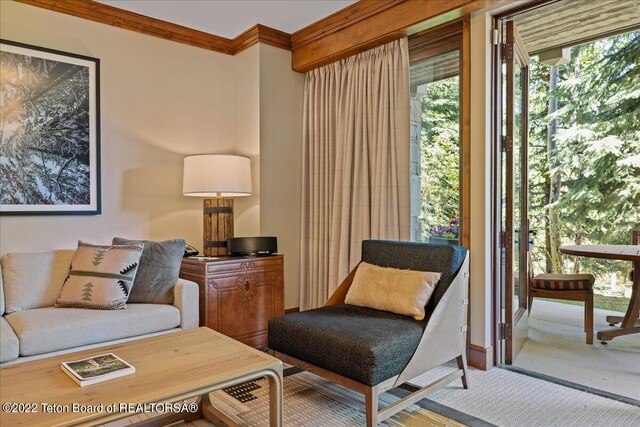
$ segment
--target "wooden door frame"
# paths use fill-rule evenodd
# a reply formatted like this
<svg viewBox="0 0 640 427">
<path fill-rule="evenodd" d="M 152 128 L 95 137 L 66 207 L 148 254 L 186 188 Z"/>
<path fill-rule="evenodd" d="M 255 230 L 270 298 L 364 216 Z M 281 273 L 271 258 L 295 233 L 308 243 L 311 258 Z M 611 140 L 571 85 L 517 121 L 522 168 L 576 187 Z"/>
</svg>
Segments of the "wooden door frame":
<svg viewBox="0 0 640 427">
<path fill-rule="evenodd" d="M 527 274 L 520 274 L 523 270 L 528 273 L 527 265 L 528 241 L 528 184 L 527 179 L 528 165 L 528 90 L 522 90 L 521 96 L 522 110 L 520 144 L 519 159 L 514 157 L 515 123 L 515 108 L 516 100 L 514 96 L 516 89 L 513 79 L 507 78 L 506 83 L 506 129 L 503 141 L 504 146 L 502 150 L 505 154 L 507 171 L 520 163 L 520 188 L 518 198 L 515 197 L 515 172 L 511 169 L 511 180 L 508 171 L 506 182 L 506 201 L 505 236 L 503 245 L 506 253 L 505 260 L 505 323 L 508 327 L 511 322 L 511 330 L 506 329 L 505 337 L 505 360 L 512 362 L 515 355 L 513 350 L 516 345 L 517 329 L 522 333 L 522 329 L 526 327 L 522 319 L 527 313 Z M 518 84 L 524 89 L 528 89 L 528 75 L 530 60 L 526 51 L 521 50 L 524 44 L 518 33 L 514 22 L 509 20 L 506 24 L 506 42 L 505 46 L 506 76 L 514 76 L 516 67 L 521 66 L 521 80 Z M 516 227 L 520 228 L 520 237 L 518 241 L 518 266 L 520 271 L 518 275 L 518 307 L 513 307 L 515 285 L 513 276 L 515 263 L 513 242 L 516 235 Z M 513 222 L 516 205 L 516 198 L 520 203 L 520 212 L 519 225 Z M 513 42 L 509 43 L 510 38 Z"/>
<path fill-rule="evenodd" d="M 502 75 L 503 41 L 506 36 L 502 31 L 501 24 L 504 20 L 521 13 L 554 3 L 561 0 L 538 0 L 531 3 L 494 15 L 492 21 L 493 37 L 498 39 L 493 42 L 492 49 L 492 64 L 491 93 L 493 107 L 491 113 L 491 133 L 492 137 L 491 154 L 491 173 L 492 177 L 491 196 L 492 203 L 491 222 L 491 244 L 492 250 L 491 273 L 493 282 L 492 293 L 493 308 L 492 313 L 492 330 L 494 349 L 494 365 L 501 365 L 502 333 L 508 334 L 512 331 L 501 331 L 499 326 L 502 315 L 502 304 L 504 296 L 501 290 L 502 274 L 502 266 L 501 261 L 504 245 L 512 240 L 512 236 L 506 236 L 501 233 L 501 212 L 502 158 L 503 144 L 501 140 L 503 87 Z M 516 321 L 525 314 L 524 308 L 516 314 Z M 528 157 L 528 148 L 523 145 L 523 155 Z M 514 55 L 519 54 L 522 58 L 522 52 L 514 48 Z M 523 102 L 528 102 L 528 94 L 523 94 Z M 528 227 L 523 217 L 521 227 Z M 528 116 L 524 120 L 524 125 L 528 127 Z M 528 198 L 526 193 L 524 203 L 528 204 Z M 523 162 L 521 172 L 526 172 Z M 525 78 L 528 84 L 528 74 Z M 520 255 L 525 258 L 526 253 Z M 520 262 L 527 262 L 522 258 Z M 512 298 L 512 294 L 505 296 Z M 526 61 L 528 66 L 528 57 Z"/>
</svg>

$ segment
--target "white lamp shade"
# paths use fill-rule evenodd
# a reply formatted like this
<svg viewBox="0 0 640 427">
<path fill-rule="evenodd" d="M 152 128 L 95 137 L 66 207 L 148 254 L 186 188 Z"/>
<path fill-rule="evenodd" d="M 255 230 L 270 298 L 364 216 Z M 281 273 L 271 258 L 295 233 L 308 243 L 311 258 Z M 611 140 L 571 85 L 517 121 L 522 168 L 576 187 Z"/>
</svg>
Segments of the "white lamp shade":
<svg viewBox="0 0 640 427">
<path fill-rule="evenodd" d="M 206 155 L 192 155 L 184 158 L 183 184 L 183 194 L 188 196 L 211 197 L 235 197 L 251 195 L 252 191 L 250 159 L 242 156 L 210 154 Z"/>
</svg>

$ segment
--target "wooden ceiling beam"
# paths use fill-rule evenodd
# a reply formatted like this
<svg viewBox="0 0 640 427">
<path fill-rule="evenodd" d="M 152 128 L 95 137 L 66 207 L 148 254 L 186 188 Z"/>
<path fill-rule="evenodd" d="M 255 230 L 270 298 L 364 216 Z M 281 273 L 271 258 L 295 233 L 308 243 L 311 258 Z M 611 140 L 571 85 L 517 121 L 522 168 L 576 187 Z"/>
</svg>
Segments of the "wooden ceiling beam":
<svg viewBox="0 0 640 427">
<path fill-rule="evenodd" d="M 401 37 L 456 19 L 495 4 L 509 2 L 509 0 L 361 0 L 336 13 L 296 32 L 291 37 L 293 50 L 292 67 L 295 71 L 304 72 L 352 55 Z"/>
<path fill-rule="evenodd" d="M 333 14 L 326 17 L 292 34 L 292 48 L 296 49 L 302 46 L 320 38 L 327 34 L 338 31 L 376 14 L 381 13 L 397 4 L 401 3 L 405 0 L 361 0 L 346 7 Z"/>
</svg>

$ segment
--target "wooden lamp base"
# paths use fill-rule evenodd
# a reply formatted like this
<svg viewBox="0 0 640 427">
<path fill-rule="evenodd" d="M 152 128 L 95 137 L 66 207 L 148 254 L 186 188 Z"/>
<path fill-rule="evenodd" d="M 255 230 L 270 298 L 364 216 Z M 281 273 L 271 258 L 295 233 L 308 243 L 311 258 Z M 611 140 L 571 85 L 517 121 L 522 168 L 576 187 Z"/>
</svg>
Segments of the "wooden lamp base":
<svg viewBox="0 0 640 427">
<path fill-rule="evenodd" d="M 209 198 L 203 200 L 203 252 L 205 256 L 222 256 L 227 255 L 227 240 L 233 236 L 233 230 L 234 226 L 233 217 L 233 198 L 217 197 L 219 198 Z"/>
</svg>

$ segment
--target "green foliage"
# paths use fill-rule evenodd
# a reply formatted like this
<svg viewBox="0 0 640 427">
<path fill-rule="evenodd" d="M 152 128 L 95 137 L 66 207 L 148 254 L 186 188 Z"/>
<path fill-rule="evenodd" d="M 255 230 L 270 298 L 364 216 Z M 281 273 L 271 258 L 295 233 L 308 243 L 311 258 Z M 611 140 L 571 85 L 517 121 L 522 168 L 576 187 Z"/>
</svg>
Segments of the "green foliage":
<svg viewBox="0 0 640 427">
<path fill-rule="evenodd" d="M 423 235 L 423 240 L 427 239 L 430 230 L 440 226 L 449 226 L 450 221 L 459 218 L 459 81 L 458 76 L 447 78 L 426 84 L 426 93 L 422 98 L 421 179 L 421 215 Z"/>
<path fill-rule="evenodd" d="M 570 63 L 560 67 L 559 85 L 555 91 L 549 92 L 549 68 L 534 60 L 531 67 L 530 108 L 530 210 L 531 228 L 544 231 L 549 208 L 555 208 L 560 216 L 559 229 L 562 244 L 630 244 L 631 230 L 640 228 L 640 32 L 633 32 L 574 47 Z M 618 268 L 620 278 L 626 273 L 628 265 L 590 259 L 580 259 L 583 269 L 600 275 Z M 558 127 L 556 151 L 551 154 L 558 162 L 550 166 L 547 157 L 547 125 L 551 119 L 556 119 Z M 562 183 L 559 200 L 549 206 L 546 186 L 550 174 L 559 174 Z M 535 269 L 544 271 L 545 255 L 543 251 L 537 250 L 533 252 Z M 547 111 L 549 96 L 558 97 L 558 110 L 551 116 Z M 545 247 L 539 243 L 538 248 Z"/>
<path fill-rule="evenodd" d="M 630 303 L 630 298 L 624 297 L 606 296 L 595 293 L 594 296 L 594 307 L 600 309 L 621 312 L 625 313 Z M 583 305 L 584 303 L 580 301 L 564 300 L 549 299 L 543 298 L 539 298 L 542 300 L 571 305 Z"/>
</svg>

